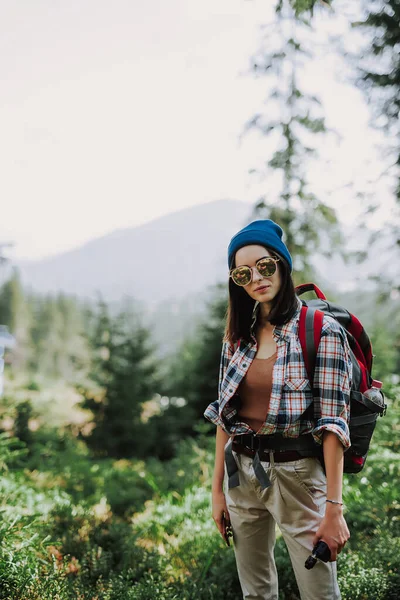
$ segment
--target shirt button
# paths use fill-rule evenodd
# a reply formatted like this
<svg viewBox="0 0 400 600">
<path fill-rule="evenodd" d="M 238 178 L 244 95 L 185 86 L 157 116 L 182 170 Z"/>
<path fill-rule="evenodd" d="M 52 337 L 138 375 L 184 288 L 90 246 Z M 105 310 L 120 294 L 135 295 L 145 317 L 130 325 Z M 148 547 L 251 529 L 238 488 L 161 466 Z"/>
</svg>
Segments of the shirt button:
<svg viewBox="0 0 400 600">
<path fill-rule="evenodd" d="M 247 366 L 246 362 L 245 364 L 244 362 L 242 366 L 245 368 Z"/>
<path fill-rule="evenodd" d="M 229 389 L 229 392 L 232 393 L 234 391 L 231 389 Z"/>
</svg>

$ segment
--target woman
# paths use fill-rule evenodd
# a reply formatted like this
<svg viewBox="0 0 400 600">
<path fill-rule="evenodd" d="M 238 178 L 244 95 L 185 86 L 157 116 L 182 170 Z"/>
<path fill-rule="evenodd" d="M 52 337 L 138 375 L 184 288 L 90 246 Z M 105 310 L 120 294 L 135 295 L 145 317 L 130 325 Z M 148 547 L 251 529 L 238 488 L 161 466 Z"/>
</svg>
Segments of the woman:
<svg viewBox="0 0 400 600">
<path fill-rule="evenodd" d="M 350 446 L 348 423 L 348 407 L 352 370 L 347 339 L 334 319 L 325 316 L 316 362 L 313 391 L 308 380 L 297 332 L 301 303 L 296 295 L 291 277 L 292 259 L 282 239 L 282 229 L 271 220 L 258 220 L 239 231 L 231 240 L 228 250 L 228 262 L 230 270 L 228 314 L 221 358 L 218 399 L 207 407 L 204 416 L 217 425 L 215 464 L 212 488 L 212 515 L 223 538 L 226 524 L 232 526 L 235 556 L 243 597 L 248 600 L 278 600 L 278 582 L 274 559 L 275 523 L 279 526 L 288 549 L 302 600 L 338 600 L 340 596 L 336 575 L 336 559 L 350 535 L 343 515 L 342 494 L 343 451 Z M 312 570 L 305 569 L 304 563 L 318 540 L 326 541 L 331 551 L 331 562 L 318 562 Z"/>
</svg>

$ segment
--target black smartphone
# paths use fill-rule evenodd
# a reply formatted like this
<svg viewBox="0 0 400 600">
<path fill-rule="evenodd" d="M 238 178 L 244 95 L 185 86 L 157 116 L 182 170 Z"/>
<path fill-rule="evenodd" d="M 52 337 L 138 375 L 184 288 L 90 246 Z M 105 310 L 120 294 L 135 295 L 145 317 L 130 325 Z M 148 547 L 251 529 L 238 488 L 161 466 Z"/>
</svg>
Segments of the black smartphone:
<svg viewBox="0 0 400 600">
<path fill-rule="evenodd" d="M 229 538 L 234 536 L 233 535 L 232 528 L 229 520 L 227 520 L 224 513 L 222 516 L 223 533 L 225 541 L 228 547 L 230 546 L 230 542 Z"/>
</svg>

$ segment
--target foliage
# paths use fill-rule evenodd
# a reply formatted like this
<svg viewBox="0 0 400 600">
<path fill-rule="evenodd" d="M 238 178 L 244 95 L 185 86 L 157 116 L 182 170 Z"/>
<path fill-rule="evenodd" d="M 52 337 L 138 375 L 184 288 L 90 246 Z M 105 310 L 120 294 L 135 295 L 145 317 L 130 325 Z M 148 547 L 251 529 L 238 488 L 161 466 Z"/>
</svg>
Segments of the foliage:
<svg viewBox="0 0 400 600">
<path fill-rule="evenodd" d="M 165 392 L 168 396 L 177 397 L 183 397 L 187 402 L 185 419 L 189 423 L 195 422 L 202 416 L 207 405 L 216 399 L 219 370 L 219 366 L 224 328 L 224 323 L 227 306 L 227 298 L 225 288 L 218 285 L 208 307 L 206 316 L 198 326 L 194 335 L 183 344 L 173 359 Z"/>
<path fill-rule="evenodd" d="M 395 305 L 394 310 L 387 318 L 393 332 L 396 371 L 400 365 L 400 337 L 398 333 L 399 326 L 400 288 L 399 253 L 400 243 L 400 91 L 400 0 L 370 0 L 362 4 L 363 18 L 359 21 L 352 24 L 366 33 L 366 42 L 359 51 L 356 59 L 357 65 L 358 80 L 371 107 L 373 126 L 382 129 L 385 133 L 385 147 L 382 153 L 385 160 L 386 166 L 381 178 L 390 178 L 397 204 L 392 212 L 391 217 L 370 241 L 372 252 L 380 252 L 387 257 L 384 270 L 372 278 L 378 285 L 381 297 L 381 309 L 386 307 L 390 298 Z M 378 205 L 377 202 L 371 208 L 372 216 Z"/>
<path fill-rule="evenodd" d="M 99 389 L 94 394 L 87 390 L 81 407 L 90 410 L 93 415 L 93 427 L 89 433 L 82 433 L 82 437 L 94 451 L 103 456 L 126 457 L 147 455 L 149 440 L 141 419 L 143 403 L 151 399 L 156 391 L 156 366 L 152 354 L 153 349 L 149 346 L 149 331 L 135 322 L 135 316 L 123 312 L 114 317 L 110 315 L 108 307 L 101 301 L 95 321 L 94 334 L 91 344 L 96 355 L 95 368 L 92 376 Z"/>
<path fill-rule="evenodd" d="M 17 343 L 16 347 L 13 351 L 13 359 L 15 364 L 20 368 L 25 368 L 30 358 L 31 347 L 29 343 L 30 329 L 32 322 L 32 316 L 23 290 L 18 271 L 14 268 L 8 281 L 5 282 L 0 289 L 0 320 L 1 324 L 6 325 L 11 333 L 15 338 Z"/>
<path fill-rule="evenodd" d="M 372 34 L 368 40 L 368 47 L 364 49 L 360 67 L 362 80 L 374 112 L 374 116 L 386 132 L 392 143 L 393 169 L 397 178 L 396 196 L 400 202 L 400 130 L 399 121 L 400 103 L 399 99 L 400 83 L 400 56 L 399 52 L 400 36 L 400 0 L 371 0 L 365 4 L 364 10 L 365 16 L 363 20 L 354 24 Z"/>
<path fill-rule="evenodd" d="M 15 336 L 17 344 L 10 354 L 11 367 L 15 373 L 40 373 L 40 377 L 62 378 L 68 381 L 82 379 L 89 368 L 90 354 L 85 333 L 85 307 L 76 299 L 60 293 L 56 296 L 42 296 L 26 292 L 22 287 L 18 271 L 15 269 L 8 280 L 0 287 L 0 309 L 1 323 L 7 326 L 11 334 Z M 40 386 L 36 380 L 34 386 Z"/>
<path fill-rule="evenodd" d="M 30 302 L 34 319 L 31 334 L 34 351 L 30 365 L 32 371 L 37 372 L 46 377 L 55 377 L 59 376 L 68 381 L 78 378 L 86 373 L 89 367 L 90 359 L 90 353 L 85 332 L 85 315 L 83 306 L 74 298 L 60 293 L 55 298 L 49 295 L 44 297 L 38 296 L 31 297 Z"/>
<path fill-rule="evenodd" d="M 226 549 L 211 518 L 210 495 L 214 448 L 214 428 L 201 419 L 205 406 L 216 398 L 219 360 L 226 303 L 225 290 L 217 289 L 206 318 L 173 359 L 163 381 L 158 378 L 148 331 L 139 324 L 139 316 L 125 310 L 114 316 L 103 302 L 94 310 L 65 295 L 44 298 L 24 293 L 16 272 L 0 290 L 0 314 L 19 342 L 19 350 L 13 356 L 12 372 L 30 370 L 24 393 L 2 399 L 0 442 L 0 600 L 182 600 L 238 600 L 242 596 L 236 572 L 233 548 Z M 305 165 L 315 157 L 311 142 L 314 135 L 326 132 L 319 102 L 300 89 L 298 75 L 308 52 L 306 39 L 311 32 L 309 11 L 317 4 L 314 0 L 278 0 L 274 36 L 266 29 L 266 45 L 254 59 L 255 73 L 272 75 L 275 88 L 269 102 L 286 111 L 271 120 L 261 113 L 249 124 L 276 144 L 267 162 L 268 170 L 280 174 L 282 186 L 277 204 L 263 197 L 256 207 L 259 215 L 272 217 L 283 224 L 298 272 L 307 273 L 310 253 L 320 246 L 320 231 L 337 236 L 336 215 L 309 188 Z M 375 376 L 384 379 L 389 413 L 378 422 L 372 448 L 362 475 L 345 477 L 344 496 L 351 538 L 337 564 L 343 600 L 394 600 L 400 596 L 400 506 L 397 495 L 400 482 L 399 441 L 400 419 L 400 388 L 388 383 L 399 362 L 394 319 L 386 315 L 384 304 L 371 329 L 375 352 Z M 364 24 L 379 31 L 372 48 L 376 58 L 383 58 L 389 70 L 366 74 L 364 83 L 382 89 L 390 130 L 397 136 L 398 97 L 397 88 L 398 0 L 386 0 L 379 11 L 375 7 Z M 93 423 L 58 427 L 43 417 L 47 377 L 79 382 L 84 396 L 83 407 L 93 415 Z M 280 583 L 280 600 L 296 597 L 298 593 L 286 546 L 279 536 L 275 551 Z"/>
<path fill-rule="evenodd" d="M 15 436 L 29 447 L 32 443 L 32 433 L 29 427 L 29 422 L 33 415 L 33 408 L 31 402 L 28 400 L 18 403 L 16 410 L 16 416 L 14 424 L 14 428 Z"/>
<path fill-rule="evenodd" d="M 23 459 L 28 454 L 25 446 L 16 436 L 11 436 L 5 432 L 0 432 L 0 471 L 7 471 L 11 467 L 17 467 L 23 464 Z"/>
<path fill-rule="evenodd" d="M 173 460 L 161 463 L 154 458 L 147 461 L 128 461 L 98 460 L 69 432 L 33 432 L 33 455 L 20 454 L 21 442 L 4 434 L 0 435 L 0 458 L 3 470 L 0 486 L 0 533 L 3 542 L 0 553 L 0 600 L 90 600 L 97 598 L 105 600 L 162 598 L 166 599 L 239 600 L 241 593 L 237 576 L 233 548 L 225 548 L 212 520 L 210 501 L 214 440 L 207 435 L 209 424 L 198 424 L 196 439 L 182 439 Z M 391 387 L 387 417 L 379 419 L 372 449 L 363 473 L 357 476 L 346 476 L 344 496 L 351 537 L 338 562 L 338 574 L 343 600 L 364 600 L 371 598 L 394 600 L 400 593 L 399 505 L 397 495 L 400 480 L 398 431 L 400 426 L 400 388 Z M 278 537 L 275 553 L 280 583 L 280 600 L 296 597 L 297 589 L 287 550 L 282 537 Z M 39 463 L 34 444 L 47 448 Z"/>
<path fill-rule="evenodd" d="M 268 174 L 268 181 L 272 178 L 279 183 L 280 194 L 274 199 L 263 194 L 255 206 L 254 216 L 260 218 L 271 218 L 281 225 L 285 233 L 285 241 L 294 259 L 294 270 L 299 280 L 309 277 L 312 271 L 309 257 L 317 250 L 328 254 L 341 240 L 336 212 L 311 190 L 307 178 L 307 171 L 317 154 L 313 142 L 314 136 L 326 133 L 326 129 L 320 101 L 314 96 L 305 92 L 300 85 L 302 69 L 311 55 L 312 26 L 309 16 L 297 13 L 289 1 L 280 0 L 276 3 L 275 20 L 264 28 L 261 46 L 252 59 L 252 70 L 255 76 L 266 77 L 269 85 L 268 109 L 253 116 L 245 130 L 259 132 L 265 139 L 268 154 L 262 167 L 251 170 L 263 180 Z"/>
<path fill-rule="evenodd" d="M 297 17 L 299 17 L 305 13 L 310 13 L 312 16 L 315 6 L 322 6 L 325 8 L 330 6 L 330 1 L 322 0 L 290 0 L 290 5 L 293 9 Z M 282 0 L 278 1 L 278 7 L 283 4 Z"/>
</svg>

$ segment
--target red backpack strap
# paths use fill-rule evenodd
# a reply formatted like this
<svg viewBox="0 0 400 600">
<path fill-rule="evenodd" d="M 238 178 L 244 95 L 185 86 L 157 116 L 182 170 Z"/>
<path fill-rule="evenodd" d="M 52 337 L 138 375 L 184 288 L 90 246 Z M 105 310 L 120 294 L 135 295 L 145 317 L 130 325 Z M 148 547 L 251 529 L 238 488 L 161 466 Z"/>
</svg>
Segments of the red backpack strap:
<svg viewBox="0 0 400 600">
<path fill-rule="evenodd" d="M 301 284 L 295 287 L 296 294 L 299 296 L 307 292 L 314 291 L 318 299 L 326 300 L 326 297 L 320 288 L 313 283 L 312 282 L 308 282 L 308 283 Z"/>
<path fill-rule="evenodd" d="M 303 305 L 301 309 L 299 323 L 299 331 L 298 333 L 301 346 L 306 369 L 311 386 L 313 387 L 313 383 L 316 358 L 321 337 L 324 313 L 317 309 Z"/>
</svg>

